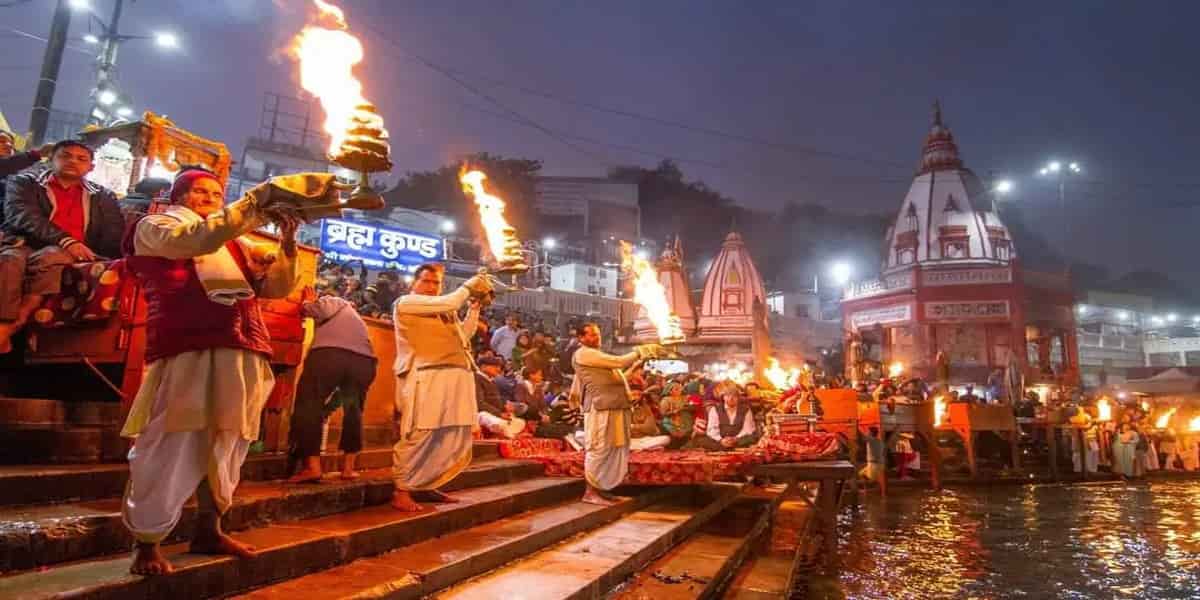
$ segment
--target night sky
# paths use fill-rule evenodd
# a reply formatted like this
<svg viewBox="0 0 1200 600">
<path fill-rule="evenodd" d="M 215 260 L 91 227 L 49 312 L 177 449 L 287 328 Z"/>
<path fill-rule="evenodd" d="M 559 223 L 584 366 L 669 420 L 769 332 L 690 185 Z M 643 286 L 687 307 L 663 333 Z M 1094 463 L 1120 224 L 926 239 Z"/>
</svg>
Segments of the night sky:
<svg viewBox="0 0 1200 600">
<path fill-rule="evenodd" d="M 663 156 L 677 159 L 688 178 L 698 178 L 748 207 L 770 209 L 789 201 L 818 203 L 853 212 L 895 212 L 905 193 L 929 122 L 931 101 L 939 97 L 968 167 L 1013 178 L 1018 186 L 1010 198 L 1057 248 L 1120 273 L 1135 268 L 1162 269 L 1192 288 L 1199 288 L 1193 240 L 1200 223 L 1200 174 L 1196 173 L 1200 127 L 1197 111 L 1200 3 L 1032 2 L 550 2 L 434 2 L 342 0 L 353 31 L 361 36 L 369 54 L 361 73 L 391 132 L 396 172 L 429 169 L 476 150 L 544 160 L 546 174 L 602 175 L 611 164 L 654 164 Z M 149 107 L 197 133 L 224 141 L 237 153 L 246 137 L 255 134 L 264 91 L 296 92 L 295 67 L 279 52 L 300 26 L 308 4 L 300 0 L 143 0 L 127 4 L 122 32 L 145 33 L 168 27 L 180 33 L 184 49 L 165 54 L 146 42 L 131 42 L 122 50 L 120 81 L 139 111 Z M 0 11 L 0 107 L 19 130 L 26 123 L 44 45 L 11 30 L 46 36 L 54 1 L 36 0 Z M 55 107 L 83 112 L 92 80 L 91 47 L 78 40 L 88 25 L 78 16 L 72 22 L 73 41 L 63 68 Z M 1050 158 L 1080 161 L 1085 173 L 1068 186 L 1069 229 L 1052 186 L 1034 174 Z M 620 116 L 623 110 L 687 126 Z M 107 18 L 112 0 L 91 0 Z M 475 93 L 430 64 L 473 86 Z M 579 102 L 615 110 L 603 113 Z"/>
</svg>

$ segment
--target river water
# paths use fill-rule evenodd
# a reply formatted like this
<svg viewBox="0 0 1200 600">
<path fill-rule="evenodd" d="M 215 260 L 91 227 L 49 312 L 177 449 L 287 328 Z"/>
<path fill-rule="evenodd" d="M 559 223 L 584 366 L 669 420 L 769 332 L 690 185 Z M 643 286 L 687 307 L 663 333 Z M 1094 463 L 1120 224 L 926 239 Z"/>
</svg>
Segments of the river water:
<svg viewBox="0 0 1200 600">
<path fill-rule="evenodd" d="M 926 489 L 894 489 L 885 500 L 872 493 L 858 513 L 847 509 L 841 517 L 840 573 L 837 580 L 816 578 L 810 582 L 809 597 L 886 598 L 1054 598 L 1077 599 L 1124 598 L 1200 598 L 1200 481 L 1175 481 L 1148 483 L 1065 484 L 959 488 L 936 492 Z"/>
</svg>

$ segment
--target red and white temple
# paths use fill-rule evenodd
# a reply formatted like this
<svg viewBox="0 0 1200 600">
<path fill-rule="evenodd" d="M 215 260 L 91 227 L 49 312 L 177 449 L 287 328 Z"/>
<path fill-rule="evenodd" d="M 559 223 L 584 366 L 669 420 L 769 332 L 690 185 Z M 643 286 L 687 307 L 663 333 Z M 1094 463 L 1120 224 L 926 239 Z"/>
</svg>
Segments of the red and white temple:
<svg viewBox="0 0 1200 600">
<path fill-rule="evenodd" d="M 852 378 L 862 374 L 854 371 L 856 355 L 869 363 L 902 363 L 910 374 L 934 380 L 936 358 L 941 351 L 950 364 L 951 383 L 983 385 L 991 371 L 1017 364 L 1028 382 L 1059 383 L 1072 387 L 1078 384 L 1078 359 L 1070 282 L 1066 276 L 1032 272 L 1021 267 L 1011 236 L 995 210 L 992 196 L 975 174 L 964 166 L 952 133 L 943 123 L 940 108 L 935 105 L 933 124 L 924 142 L 920 167 L 885 239 L 887 249 L 879 278 L 855 283 L 846 289 L 842 306 L 848 373 Z"/>
<path fill-rule="evenodd" d="M 659 279 L 666 290 L 673 312 L 679 316 L 686 340 L 679 350 L 685 357 L 709 360 L 750 357 L 755 328 L 754 302 L 765 303 L 765 292 L 761 276 L 739 233 L 729 232 L 709 267 L 698 307 L 693 304 L 693 298 L 683 266 L 683 251 L 678 239 L 668 244 L 657 264 Z M 634 326 L 634 341 L 639 342 L 657 341 L 656 332 L 641 310 Z"/>
</svg>

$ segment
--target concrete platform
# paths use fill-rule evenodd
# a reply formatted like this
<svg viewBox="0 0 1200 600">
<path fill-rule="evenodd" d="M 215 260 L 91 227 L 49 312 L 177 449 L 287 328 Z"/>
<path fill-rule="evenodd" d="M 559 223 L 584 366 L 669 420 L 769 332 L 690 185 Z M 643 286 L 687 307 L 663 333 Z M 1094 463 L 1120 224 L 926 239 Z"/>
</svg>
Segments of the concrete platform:
<svg viewBox="0 0 1200 600">
<path fill-rule="evenodd" d="M 599 598 L 711 520 L 737 498 L 742 486 L 729 483 L 696 488 L 672 488 L 670 499 L 629 514 L 615 522 L 528 556 L 490 573 L 451 588 L 434 596 L 443 599 L 485 600 L 510 600 L 518 589 L 521 600 L 574 600 Z"/>
<path fill-rule="evenodd" d="M 388 506 L 367 507 L 350 513 L 317 518 L 290 524 L 272 525 L 234 534 L 235 538 L 258 547 L 259 555 L 249 560 L 188 554 L 183 546 L 168 547 L 167 552 L 178 571 L 168 577 L 146 577 L 129 575 L 129 555 L 71 564 L 0 578 L 0 598 L 24 600 L 70 597 L 96 599 L 160 599 L 185 600 L 225 596 L 355 561 L 524 512 L 577 499 L 584 489 L 581 480 L 538 478 L 512 483 L 463 490 L 456 494 L 459 503 L 434 505 L 422 513 L 401 513 Z"/>
<path fill-rule="evenodd" d="M 0 571 L 20 570 L 124 552 L 132 547 L 133 539 L 121 522 L 119 497 L 84 502 L 0 508 Z M 272 523 L 289 522 L 347 512 L 389 502 L 392 491 L 390 468 L 364 472 L 361 479 L 349 483 L 329 476 L 320 484 L 289 485 L 281 482 L 244 482 L 237 490 L 233 507 L 225 518 L 224 525 L 228 531 L 239 531 Z M 445 487 L 447 491 L 508 483 L 541 476 L 541 465 L 529 462 L 494 459 L 476 462 Z M 174 543 L 191 539 L 196 511 L 194 503 L 189 503 L 179 524 L 166 543 Z"/>
<path fill-rule="evenodd" d="M 789 596 L 788 584 L 794 560 L 794 553 L 777 552 L 751 556 L 736 574 L 724 596 L 725 600 L 787 600 Z"/>
</svg>

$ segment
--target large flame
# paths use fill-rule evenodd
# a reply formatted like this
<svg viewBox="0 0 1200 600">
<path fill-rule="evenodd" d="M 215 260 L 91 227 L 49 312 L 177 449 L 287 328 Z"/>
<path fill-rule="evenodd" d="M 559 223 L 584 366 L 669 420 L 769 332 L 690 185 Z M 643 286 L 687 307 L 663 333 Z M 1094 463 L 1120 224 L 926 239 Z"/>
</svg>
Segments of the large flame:
<svg viewBox="0 0 1200 600">
<path fill-rule="evenodd" d="M 705 370 L 711 379 L 718 382 L 723 381 L 732 381 L 740 385 L 745 385 L 753 380 L 753 372 L 747 368 L 745 364 L 741 362 L 728 363 L 724 362 L 719 362 L 706 365 Z"/>
<path fill-rule="evenodd" d="M 502 267 L 524 264 L 520 251 L 521 243 L 515 234 L 515 230 L 508 222 L 504 215 L 506 204 L 502 199 L 486 191 L 483 182 L 487 177 L 481 170 L 468 170 L 459 177 L 465 192 L 471 195 L 478 209 L 482 226 L 484 230 L 490 252 L 496 261 Z"/>
<path fill-rule="evenodd" d="M 1155 427 L 1159 429 L 1166 429 L 1172 416 L 1176 411 L 1178 409 L 1174 407 L 1161 414 L 1156 418 Z"/>
<path fill-rule="evenodd" d="M 778 360 L 772 357 L 768 359 L 768 364 L 763 372 L 768 381 L 778 390 L 788 390 L 796 385 L 801 375 L 801 369 L 796 368 L 784 369 L 780 364 Z"/>
<path fill-rule="evenodd" d="M 904 371 L 904 367 L 903 363 L 897 361 L 890 364 L 888 369 L 888 373 L 889 377 L 894 379 L 900 377 Z"/>
<path fill-rule="evenodd" d="M 1196 415 L 1189 421 L 1188 432 L 1195 432 L 1200 431 L 1200 415 Z"/>
<path fill-rule="evenodd" d="M 947 408 L 947 404 L 943 396 L 939 395 L 934 398 L 934 427 L 940 427 L 944 424 Z"/>
<path fill-rule="evenodd" d="M 1097 409 L 1097 421 L 1112 421 L 1112 407 L 1108 398 L 1103 397 L 1098 400 L 1096 405 Z"/>
<path fill-rule="evenodd" d="M 328 153 L 334 155 L 345 139 L 351 124 L 350 120 L 356 106 L 368 104 L 362 93 L 362 85 L 353 73 L 353 67 L 363 60 L 364 50 L 358 38 L 350 34 L 341 9 L 322 0 L 313 0 L 318 10 L 317 24 L 308 25 L 294 38 L 290 50 L 291 55 L 300 63 L 300 86 L 319 100 L 326 116 L 322 129 L 331 136 Z"/>
<path fill-rule="evenodd" d="M 668 344 L 682 342 L 684 338 L 679 317 L 673 313 L 664 287 L 659 280 L 657 272 L 647 259 L 633 253 L 632 245 L 622 240 L 620 244 L 622 260 L 622 267 L 633 279 L 634 296 L 633 300 L 645 310 L 648 318 L 655 328 L 660 342 Z"/>
</svg>

